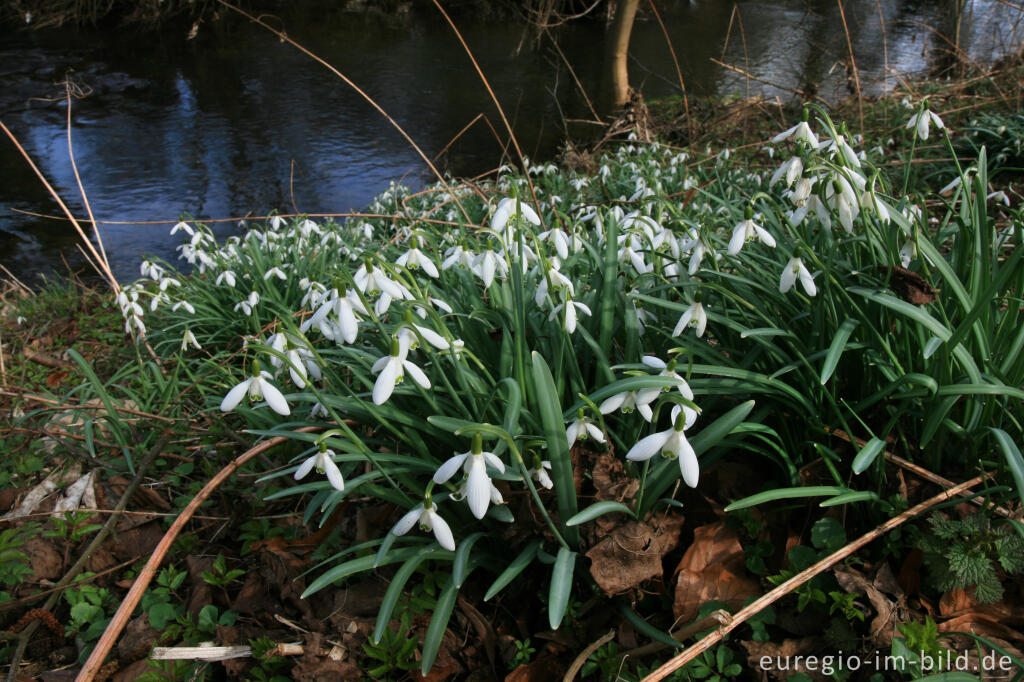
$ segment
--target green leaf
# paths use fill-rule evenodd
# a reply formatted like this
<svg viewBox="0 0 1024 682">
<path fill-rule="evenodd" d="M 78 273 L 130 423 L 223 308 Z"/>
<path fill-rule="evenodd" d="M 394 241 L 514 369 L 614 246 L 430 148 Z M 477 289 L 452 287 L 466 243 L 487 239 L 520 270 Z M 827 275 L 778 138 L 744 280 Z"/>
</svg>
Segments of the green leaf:
<svg viewBox="0 0 1024 682">
<path fill-rule="evenodd" d="M 552 476 L 557 499 L 559 518 L 564 519 L 572 518 L 578 511 L 575 489 L 574 473 L 565 432 L 565 422 L 553 379 L 547 364 L 542 356 L 534 350 L 532 354 L 532 371 L 537 407 L 547 445 L 548 456 L 552 466 Z M 578 530 L 574 528 L 566 528 L 564 532 L 565 540 L 573 547 L 578 546 L 579 540 Z"/>
<path fill-rule="evenodd" d="M 445 584 L 436 602 L 431 619 L 424 637 L 422 652 L 421 675 L 426 676 L 435 660 L 458 596 L 458 587 L 455 583 L 452 576 Z"/>
<path fill-rule="evenodd" d="M 673 648 L 682 648 L 683 645 L 668 634 L 653 626 L 642 618 L 624 601 L 619 600 L 619 610 L 630 623 L 637 631 L 651 639 Z"/>
<path fill-rule="evenodd" d="M 622 503 L 614 501 L 602 501 L 593 504 L 573 516 L 564 522 L 566 526 L 576 526 L 592 520 L 607 513 L 620 512 L 633 516 L 633 512 L 629 507 Z"/>
<path fill-rule="evenodd" d="M 416 555 L 410 558 L 401 566 L 392 579 L 386 591 L 378 613 L 376 627 L 371 639 L 374 644 L 379 644 L 384 633 L 388 628 L 392 613 L 404 588 L 406 583 L 420 565 L 435 549 L 436 545 L 432 543 L 421 549 Z"/>
<path fill-rule="evenodd" d="M 828 517 L 820 518 L 812 527 L 811 534 L 811 540 L 816 548 L 832 553 L 845 545 L 847 541 L 847 537 L 846 532 L 842 525 L 835 519 Z"/>
<path fill-rule="evenodd" d="M 835 496 L 823 501 L 818 505 L 822 508 L 863 501 L 875 501 L 880 498 L 874 491 L 855 491 Z"/>
<path fill-rule="evenodd" d="M 750 507 L 777 500 L 839 495 L 853 492 L 846 488 L 835 486 L 804 486 L 800 487 L 781 488 L 762 492 L 742 499 L 727 506 L 724 511 L 729 512 Z"/>
<path fill-rule="evenodd" d="M 854 473 L 859 474 L 866 470 L 880 453 L 884 450 L 885 445 L 885 441 L 874 436 L 863 446 L 854 459 L 852 467 Z"/>
<path fill-rule="evenodd" d="M 824 360 L 820 377 L 820 382 L 823 386 L 827 382 L 834 372 L 837 366 L 841 356 L 854 329 L 858 325 L 858 320 L 850 318 L 846 320 L 842 323 L 834 336 Z"/>
<path fill-rule="evenodd" d="M 1001 429 L 989 427 L 1001 449 L 1007 462 L 1008 467 L 1016 485 L 1019 498 L 1024 502 L 1024 459 L 1018 447 L 1007 433 Z"/>
<path fill-rule="evenodd" d="M 549 624 L 552 629 L 558 629 L 566 612 L 572 590 L 573 575 L 577 553 L 565 547 L 560 547 L 552 572 L 552 578 L 550 587 L 548 607 L 549 613 Z"/>
<path fill-rule="evenodd" d="M 216 630 L 218 609 L 213 604 L 208 604 L 201 609 L 198 615 L 197 622 L 197 627 L 201 630 L 207 632 L 212 632 Z"/>
<path fill-rule="evenodd" d="M 537 539 L 532 542 L 514 558 L 502 573 L 498 576 L 485 593 L 484 600 L 488 601 L 497 594 L 521 573 L 533 560 L 536 556 L 541 544 L 541 540 Z"/>
<path fill-rule="evenodd" d="M 460 588 L 468 575 L 467 567 L 471 554 L 472 547 L 479 539 L 486 534 L 482 531 L 478 531 L 468 536 L 460 542 L 456 550 L 455 556 L 452 569 L 452 581 L 456 588 Z"/>
<path fill-rule="evenodd" d="M 336 582 L 356 573 L 370 570 L 376 567 L 390 564 L 405 560 L 413 556 L 422 550 L 421 546 L 403 547 L 391 551 L 378 562 L 374 554 L 353 559 L 328 570 L 312 582 L 301 595 L 303 599 Z M 453 555 L 447 550 L 438 550 L 425 558 L 442 559 L 451 559 Z"/>
<path fill-rule="evenodd" d="M 167 623 L 176 618 L 176 611 L 175 607 L 168 603 L 156 604 L 149 609 L 148 614 L 148 618 L 151 626 L 158 630 L 163 630 L 167 625 Z"/>
</svg>

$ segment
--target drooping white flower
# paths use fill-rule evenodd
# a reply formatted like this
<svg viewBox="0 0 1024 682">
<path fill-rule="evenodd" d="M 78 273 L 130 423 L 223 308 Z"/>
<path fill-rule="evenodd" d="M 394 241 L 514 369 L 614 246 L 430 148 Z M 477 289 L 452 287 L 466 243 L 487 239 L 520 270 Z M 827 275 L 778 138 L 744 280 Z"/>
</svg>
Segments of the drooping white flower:
<svg viewBox="0 0 1024 682">
<path fill-rule="evenodd" d="M 808 296 L 815 296 L 816 292 L 816 286 L 813 280 L 813 276 L 807 268 L 800 257 L 795 256 L 789 260 L 781 275 L 779 289 L 780 293 L 787 293 L 794 285 L 798 278 Z"/>
<path fill-rule="evenodd" d="M 223 282 L 230 287 L 234 287 L 236 283 L 236 278 L 234 273 L 229 270 L 224 270 L 217 276 L 215 283 L 219 286 Z"/>
<path fill-rule="evenodd" d="M 247 316 L 251 315 L 253 310 L 260 300 L 258 292 L 252 291 L 248 297 L 234 306 L 234 311 L 239 311 L 240 310 Z"/>
<path fill-rule="evenodd" d="M 917 255 L 917 248 L 916 243 L 912 238 L 908 238 L 901 247 L 899 251 L 899 255 L 902 267 L 908 268 L 911 262 Z"/>
<path fill-rule="evenodd" d="M 542 241 L 548 241 L 554 244 L 556 251 L 560 258 L 565 259 L 569 257 L 570 249 L 573 253 L 580 248 L 581 242 L 578 237 L 568 235 L 564 230 L 556 228 L 538 234 L 538 239 Z"/>
<path fill-rule="evenodd" d="M 643 364 L 649 367 L 660 370 L 659 376 L 673 379 L 676 383 L 676 387 L 679 393 L 685 398 L 692 401 L 694 397 L 692 390 L 684 378 L 676 372 L 676 358 L 667 363 L 652 355 L 644 355 L 641 360 Z M 638 401 L 651 403 L 656 399 L 659 393 L 669 391 L 672 387 L 666 386 L 638 390 Z M 685 411 L 692 408 L 684 407 Z"/>
<path fill-rule="evenodd" d="M 634 445 L 625 457 L 631 461 L 646 461 L 659 452 L 669 458 L 678 458 L 683 479 L 688 486 L 696 487 L 699 476 L 699 465 L 695 451 L 686 438 L 685 432 L 696 420 L 696 412 L 690 411 L 684 412 L 681 406 L 677 405 L 673 409 L 671 415 L 673 424 L 670 429 L 647 436 Z"/>
<path fill-rule="evenodd" d="M 552 469 L 551 462 L 547 460 L 541 461 L 537 457 L 537 460 L 532 468 L 527 472 L 531 477 L 544 488 L 550 490 L 555 486 L 547 471 Z"/>
<path fill-rule="evenodd" d="M 680 318 L 672 334 L 673 337 L 680 335 L 688 326 L 695 328 L 696 336 L 699 337 L 703 335 L 705 331 L 707 323 L 707 316 L 701 301 L 695 300 L 687 309 Z"/>
<path fill-rule="evenodd" d="M 434 483 L 441 484 L 446 482 L 462 467 L 466 477 L 464 494 L 471 511 L 476 518 L 483 518 L 492 499 L 493 484 L 487 472 L 487 464 L 504 474 L 505 468 L 504 464 L 494 453 L 482 451 L 481 437 L 475 434 L 471 450 L 451 457 L 440 466 L 433 476 Z"/>
<path fill-rule="evenodd" d="M 646 421 L 650 422 L 653 415 L 653 411 L 648 402 L 643 402 L 638 399 L 638 392 L 634 391 L 627 391 L 612 396 L 601 403 L 599 409 L 602 414 L 609 414 L 617 409 L 621 409 L 624 414 L 630 414 L 635 408 Z"/>
<path fill-rule="evenodd" d="M 272 276 L 276 277 L 282 281 L 287 279 L 287 276 L 279 266 L 274 266 L 265 272 L 263 276 L 264 281 L 268 280 Z"/>
<path fill-rule="evenodd" d="M 906 125 L 906 129 L 915 129 L 916 136 L 923 141 L 928 139 L 930 131 L 930 126 L 934 124 L 935 128 L 940 130 L 945 127 L 943 122 L 940 117 L 928 109 L 925 108 L 911 116 Z"/>
<path fill-rule="evenodd" d="M 438 269 L 431 259 L 418 248 L 418 242 L 414 241 L 413 246 L 399 257 L 395 262 L 398 265 L 406 267 L 410 269 L 420 268 L 429 276 L 436 279 L 439 275 Z"/>
<path fill-rule="evenodd" d="M 566 437 L 570 449 L 578 439 L 585 439 L 591 437 L 596 441 L 600 443 L 606 443 L 604 434 L 592 420 L 585 416 L 583 409 L 578 410 L 577 419 L 570 424 L 566 430 Z"/>
<path fill-rule="evenodd" d="M 294 475 L 295 480 L 300 480 L 307 475 L 315 468 L 318 473 L 325 474 L 332 487 L 336 490 L 340 491 L 344 491 L 344 482 L 343 477 L 337 465 L 333 460 L 334 452 L 326 447 L 322 447 L 317 453 L 307 459 L 299 466 Z"/>
<path fill-rule="evenodd" d="M 201 350 L 201 346 L 191 330 L 186 327 L 182 340 L 181 349 L 183 352 L 190 346 L 197 350 Z"/>
<path fill-rule="evenodd" d="M 794 156 L 782 164 L 773 174 L 769 182 L 769 187 L 773 186 L 781 179 L 785 179 L 785 187 L 790 187 L 800 178 L 803 171 L 803 162 L 800 156 Z"/>
<path fill-rule="evenodd" d="M 490 226 L 492 230 L 500 233 L 505 229 L 509 222 L 510 218 L 516 215 L 517 205 L 520 209 L 520 214 L 522 219 L 535 225 L 540 225 L 541 221 L 535 210 L 529 204 L 510 197 L 506 197 L 501 200 L 498 205 L 492 218 Z M 513 240 L 513 234 L 511 229 L 505 236 L 506 244 Z"/>
<path fill-rule="evenodd" d="M 397 385 L 403 381 L 406 371 L 423 389 L 428 389 L 432 386 L 425 373 L 416 365 L 405 358 L 409 349 L 402 350 L 397 338 L 392 345 L 392 353 L 378 359 L 372 367 L 371 371 L 378 374 L 372 393 L 372 401 L 379 406 L 388 400 Z"/>
<path fill-rule="evenodd" d="M 776 243 L 775 240 L 769 232 L 755 222 L 752 216 L 739 222 L 734 228 L 732 237 L 730 240 L 727 252 L 730 256 L 738 254 L 745 243 L 752 240 L 758 240 L 770 247 L 775 247 Z"/>
<path fill-rule="evenodd" d="M 172 311 L 177 311 L 183 309 L 190 314 L 195 315 L 195 309 L 188 301 L 182 300 L 175 303 L 172 307 Z"/>
<path fill-rule="evenodd" d="M 817 138 L 806 121 L 802 121 L 789 129 L 775 136 L 772 140 L 773 143 L 778 143 L 792 137 L 796 140 L 805 142 L 813 147 L 817 147 L 819 143 Z"/>
<path fill-rule="evenodd" d="M 391 531 L 394 536 L 403 536 L 418 523 L 421 530 L 425 532 L 432 531 L 438 543 L 445 549 L 453 552 L 456 548 L 452 532 L 448 524 L 436 511 L 436 504 L 428 498 L 421 504 L 415 507 L 405 514 L 395 525 Z"/>
<path fill-rule="evenodd" d="M 442 263 L 441 270 L 447 270 L 456 265 L 466 269 L 472 270 L 477 256 L 472 252 L 464 249 L 463 245 L 459 244 L 449 248 L 445 252 L 445 259 Z"/>
<path fill-rule="evenodd" d="M 324 336 L 338 343 L 354 343 L 357 337 L 358 329 L 359 315 L 368 316 L 369 314 L 355 290 L 348 289 L 345 296 L 341 296 L 337 289 L 333 289 L 321 299 L 320 307 L 300 327 L 300 331 L 304 333 L 314 326 L 318 328 Z"/>
<path fill-rule="evenodd" d="M 233 387 L 224 398 L 220 406 L 221 411 L 228 412 L 234 409 L 248 393 L 249 401 L 265 399 L 267 403 L 274 411 L 283 416 L 290 415 L 290 409 L 286 400 L 281 392 L 271 383 L 272 375 L 268 372 L 259 370 L 257 365 L 256 374 Z"/>
<path fill-rule="evenodd" d="M 592 315 L 591 309 L 584 304 L 576 302 L 567 297 L 564 303 L 560 304 L 553 309 L 548 317 L 549 321 L 554 319 L 558 314 L 564 310 L 563 327 L 569 334 L 575 333 L 579 311 L 589 316 Z"/>
</svg>

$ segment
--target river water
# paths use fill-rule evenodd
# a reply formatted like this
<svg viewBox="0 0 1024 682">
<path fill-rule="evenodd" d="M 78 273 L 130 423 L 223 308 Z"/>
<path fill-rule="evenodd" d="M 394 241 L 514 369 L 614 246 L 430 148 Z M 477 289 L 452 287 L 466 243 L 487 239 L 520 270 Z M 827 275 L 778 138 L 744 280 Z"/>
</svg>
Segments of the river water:
<svg viewBox="0 0 1024 682">
<path fill-rule="evenodd" d="M 177 240 L 168 235 L 169 224 L 147 224 L 190 216 L 215 220 L 279 212 L 335 213 L 361 209 L 393 179 L 418 187 L 429 180 L 422 160 L 391 126 L 345 83 L 290 45 L 240 17 L 204 23 L 190 40 L 188 26 L 158 31 L 9 31 L 0 45 L 0 116 L 76 214 L 86 215 L 67 152 L 65 82 L 73 82 L 72 139 L 79 173 L 117 277 L 132 280 L 144 253 L 172 260 Z M 500 164 L 504 141 L 494 137 L 501 120 L 448 25 L 420 10 L 405 23 L 338 11 L 309 11 L 299 7 L 273 19 L 288 35 L 339 69 L 375 99 L 427 153 L 457 176 L 484 173 Z M 684 0 L 658 3 L 689 93 L 791 98 L 791 89 L 812 87 L 826 99 L 848 95 L 847 40 L 837 2 L 825 0 Z M 537 159 L 551 158 L 564 138 L 566 121 L 592 118 L 579 86 L 598 104 L 603 70 L 604 27 L 600 22 L 579 22 L 559 28 L 533 48 L 516 21 L 460 26 L 507 113 L 526 154 Z M 895 74 L 914 75 L 927 71 L 952 24 L 940 0 L 846 0 L 845 16 L 864 92 L 875 94 L 895 82 Z M 0 261 L 17 276 L 32 281 L 41 273 L 84 267 L 74 231 L 66 222 L 45 217 L 60 211 L 8 139 L 0 139 Z M 970 59 L 985 63 L 1019 48 L 1024 38 L 1024 14 L 1019 0 L 967 0 L 961 42 Z M 636 24 L 631 45 L 631 81 L 649 98 L 679 93 L 679 80 L 659 23 L 648 15 Z M 239 230 L 236 219 L 215 224 L 219 236 Z M 713 63 L 712 58 L 744 70 L 756 80 Z M 552 48 L 556 39 L 565 58 Z"/>
</svg>

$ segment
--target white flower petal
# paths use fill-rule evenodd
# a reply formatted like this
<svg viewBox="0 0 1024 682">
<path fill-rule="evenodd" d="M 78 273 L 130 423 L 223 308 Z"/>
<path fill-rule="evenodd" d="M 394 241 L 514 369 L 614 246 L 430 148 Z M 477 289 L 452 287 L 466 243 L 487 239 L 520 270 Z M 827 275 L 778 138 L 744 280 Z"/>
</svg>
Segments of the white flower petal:
<svg viewBox="0 0 1024 682">
<path fill-rule="evenodd" d="M 671 429 L 646 436 L 634 445 L 627 454 L 626 458 L 631 461 L 644 461 L 649 459 L 660 451 L 673 433 Z"/>
<path fill-rule="evenodd" d="M 238 384 L 231 389 L 222 401 L 220 408 L 222 412 L 228 412 L 233 410 L 241 401 L 246 394 L 252 382 L 252 377 Z"/>
<path fill-rule="evenodd" d="M 462 466 L 469 454 L 468 452 L 456 455 L 447 460 L 438 468 L 433 477 L 434 484 L 442 484 L 448 481 L 458 470 Z"/>
</svg>

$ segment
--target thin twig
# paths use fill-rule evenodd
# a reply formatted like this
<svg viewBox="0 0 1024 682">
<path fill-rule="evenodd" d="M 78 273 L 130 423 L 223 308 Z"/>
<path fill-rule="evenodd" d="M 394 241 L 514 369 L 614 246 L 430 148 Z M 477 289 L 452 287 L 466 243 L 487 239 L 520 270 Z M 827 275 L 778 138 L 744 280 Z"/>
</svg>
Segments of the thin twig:
<svg viewBox="0 0 1024 682">
<path fill-rule="evenodd" d="M 288 440 L 287 436 L 277 436 L 255 446 L 246 451 L 218 472 L 196 495 L 181 513 L 164 535 L 138 576 L 102 635 L 82 669 L 76 678 L 76 682 L 91 682 L 95 677 L 149 584 L 155 576 L 159 567 L 174 541 L 193 515 L 212 493 L 238 469 L 251 459 L 271 448 Z M 301 427 L 295 432 L 313 432 L 321 429 L 320 427 Z"/>
<path fill-rule="evenodd" d="M 856 63 L 852 42 L 847 23 L 844 8 L 841 0 L 836 0 L 839 10 L 848 47 L 858 103 L 858 106 L 861 132 L 864 130 L 864 124 L 863 101 L 859 73 Z"/>
<path fill-rule="evenodd" d="M 291 38 L 283 32 L 267 24 L 259 17 L 254 16 L 225 0 L 216 0 L 222 5 L 238 13 L 277 36 L 282 41 L 288 43 L 326 68 L 343 81 L 363 98 L 392 125 L 421 158 L 441 184 L 445 187 L 449 187 L 447 180 L 426 154 L 398 122 L 392 117 L 369 95 L 338 69 L 325 60 Z M 467 221 L 471 219 L 462 204 L 456 200 L 456 202 Z"/>
<path fill-rule="evenodd" d="M 666 27 L 658 11 L 654 0 L 649 0 L 650 7 L 662 31 L 674 64 L 682 93 L 688 135 L 692 130 L 692 123 L 688 101 L 688 96 L 687 91 L 677 56 L 673 45 Z"/>
<path fill-rule="evenodd" d="M 580 91 L 592 115 L 595 122 L 603 124 L 585 89 L 574 70 L 571 63 L 566 56 L 555 38 L 549 31 L 545 29 L 545 33 L 550 39 L 553 45 L 567 67 L 577 87 Z"/>
<path fill-rule="evenodd" d="M 117 281 L 108 265 L 103 269 L 99 267 L 106 264 L 93 245 L 85 231 L 57 192 L 36 165 L 31 157 L 6 125 L 0 120 L 0 127 L 12 142 L 33 171 L 70 221 L 83 241 L 87 250 L 92 254 L 98 274 L 106 279 L 115 293 L 119 292 L 120 288 Z"/>
<path fill-rule="evenodd" d="M 570 666 L 563 677 L 562 682 L 572 682 L 584 665 L 589 657 L 602 646 L 613 639 L 616 633 L 616 629 L 612 629 L 592 643 L 579 653 Z"/>
<path fill-rule="evenodd" d="M 107 538 L 120 518 L 119 514 L 113 514 L 107 520 L 77 560 L 54 587 L 54 591 L 47 599 L 42 608 L 48 611 L 53 609 L 60 597 L 60 590 L 69 585 Z M 125 490 L 115 508 L 116 512 L 125 509 L 130 499 L 140 485 L 147 470 L 171 438 L 171 430 L 166 430 L 151 450 L 147 453 L 139 464 L 135 475 Z M 39 625 L 39 621 L 33 621 L 24 629 L 19 637 L 18 644 L 10 663 L 10 670 L 7 680 L 13 682 L 17 679 L 19 664 L 29 641 Z"/>
<path fill-rule="evenodd" d="M 433 0 L 434 4 L 441 13 L 454 32 L 465 51 L 494 103 L 510 137 L 519 159 L 524 174 L 527 180 L 534 206 L 540 211 L 540 206 L 524 155 L 521 149 L 512 127 L 495 93 L 469 47 L 455 24 L 438 0 Z"/>
<path fill-rule="evenodd" d="M 711 56 L 710 61 L 722 67 L 733 71 L 746 77 L 777 89 L 795 94 L 805 100 L 813 99 L 801 89 L 790 88 L 767 80 L 754 75 L 747 71 L 739 67 L 725 63 Z M 814 99 L 824 102 L 819 96 L 813 96 Z"/>
<path fill-rule="evenodd" d="M 0 395 L 8 397 L 17 397 L 58 407 L 62 409 L 105 410 L 106 408 L 102 405 L 71 404 L 48 398 L 23 392 L 19 392 L 0 390 Z M 164 423 L 173 424 L 180 420 L 173 419 L 154 414 L 114 405 L 115 411 L 156 420 Z"/>
<path fill-rule="evenodd" d="M 990 477 L 991 473 L 981 475 L 936 495 L 889 520 L 794 576 L 733 615 L 731 621 L 714 631 L 661 666 L 644 678 L 641 682 L 656 682 L 663 679 L 718 643 L 730 632 L 768 606 L 871 542 L 939 503 L 946 501 L 975 486 Z"/>
</svg>

